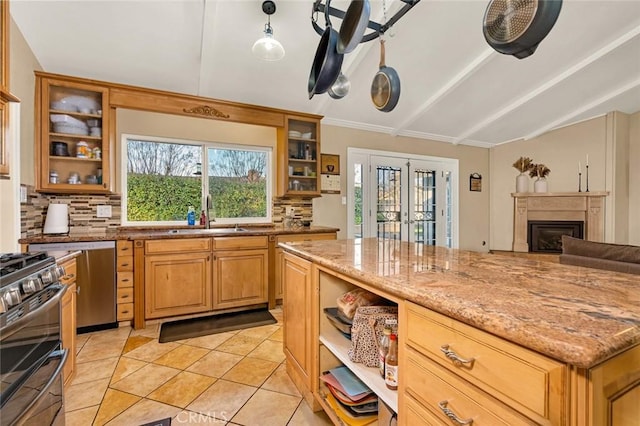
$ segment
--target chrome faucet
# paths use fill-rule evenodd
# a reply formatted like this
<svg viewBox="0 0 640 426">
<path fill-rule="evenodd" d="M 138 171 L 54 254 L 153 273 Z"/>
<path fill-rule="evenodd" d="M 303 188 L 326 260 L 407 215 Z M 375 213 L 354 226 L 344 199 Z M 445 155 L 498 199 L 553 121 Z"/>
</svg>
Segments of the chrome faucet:
<svg viewBox="0 0 640 426">
<path fill-rule="evenodd" d="M 207 194 L 205 198 L 205 216 L 206 218 L 205 223 L 205 227 L 206 229 L 210 229 L 210 222 L 213 221 L 215 222 L 215 218 L 213 219 L 210 218 L 210 213 L 212 206 L 211 194 Z"/>
</svg>

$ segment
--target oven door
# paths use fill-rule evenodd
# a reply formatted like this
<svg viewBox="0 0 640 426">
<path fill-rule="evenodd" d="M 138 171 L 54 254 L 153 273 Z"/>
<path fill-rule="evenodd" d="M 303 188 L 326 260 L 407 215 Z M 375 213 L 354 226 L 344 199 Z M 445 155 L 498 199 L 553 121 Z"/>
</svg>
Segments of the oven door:
<svg viewBox="0 0 640 426">
<path fill-rule="evenodd" d="M 0 330 L 0 425 L 25 424 L 50 425 L 62 407 L 62 382 L 61 371 L 66 359 L 66 351 L 60 351 L 61 334 L 60 329 L 61 307 L 61 299 L 67 288 L 60 284 L 52 284 L 43 291 L 3 314 L 3 326 Z"/>
</svg>

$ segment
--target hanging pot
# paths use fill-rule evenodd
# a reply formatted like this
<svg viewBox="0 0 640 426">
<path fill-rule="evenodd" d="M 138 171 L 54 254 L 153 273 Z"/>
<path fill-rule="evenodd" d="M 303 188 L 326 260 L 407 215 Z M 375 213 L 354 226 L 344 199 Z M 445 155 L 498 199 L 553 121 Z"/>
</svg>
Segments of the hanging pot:
<svg viewBox="0 0 640 426">
<path fill-rule="evenodd" d="M 563 0 L 521 0 L 517 1 L 491 0 L 485 12 L 483 23 L 483 32 L 486 40 L 491 47 L 500 53 L 514 56 L 520 59 L 526 58 L 534 53 L 539 44 L 548 34 L 554 25 L 559 15 Z"/>
<path fill-rule="evenodd" d="M 385 51 L 384 40 L 380 39 L 381 55 L 379 70 L 374 77 L 371 89 L 371 97 L 374 104 L 377 109 L 384 112 L 388 112 L 394 109 L 400 97 L 400 80 L 396 71 L 392 68 L 385 65 Z"/>
<path fill-rule="evenodd" d="M 336 50 L 337 43 L 339 36 L 338 32 L 331 27 L 331 23 L 329 17 L 329 6 L 331 0 L 327 0 L 325 8 L 325 17 L 326 27 L 318 46 L 315 55 L 308 82 L 309 100 L 316 94 L 321 94 L 326 92 L 336 80 L 339 76 L 344 56 L 343 54 L 339 54 Z"/>
<path fill-rule="evenodd" d="M 345 54 L 349 53 L 355 49 L 361 41 L 368 24 L 370 13 L 370 4 L 369 0 L 352 0 L 346 12 L 340 28 L 337 48 L 337 52 Z"/>
<path fill-rule="evenodd" d="M 348 94 L 351 84 L 348 78 L 341 72 L 338 77 L 331 87 L 327 91 L 330 97 L 334 99 L 340 99 L 344 97 Z"/>
</svg>

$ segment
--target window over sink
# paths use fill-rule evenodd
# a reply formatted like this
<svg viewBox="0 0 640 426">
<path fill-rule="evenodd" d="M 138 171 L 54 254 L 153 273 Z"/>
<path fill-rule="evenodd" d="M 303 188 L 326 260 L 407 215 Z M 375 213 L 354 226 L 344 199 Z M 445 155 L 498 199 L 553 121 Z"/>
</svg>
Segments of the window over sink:
<svg viewBox="0 0 640 426">
<path fill-rule="evenodd" d="M 122 225 L 185 225 L 188 206 L 194 206 L 198 218 L 202 210 L 206 210 L 206 194 L 210 195 L 211 203 L 209 211 L 210 219 L 220 223 L 254 223 L 271 221 L 272 161 L 272 149 L 268 147 L 205 142 L 122 134 Z"/>
</svg>

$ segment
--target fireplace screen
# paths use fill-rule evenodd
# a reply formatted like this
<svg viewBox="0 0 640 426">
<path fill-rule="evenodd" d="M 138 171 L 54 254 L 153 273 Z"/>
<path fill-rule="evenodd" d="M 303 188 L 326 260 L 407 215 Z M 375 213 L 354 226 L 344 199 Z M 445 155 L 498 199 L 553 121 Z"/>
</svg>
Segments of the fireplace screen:
<svg viewBox="0 0 640 426">
<path fill-rule="evenodd" d="M 584 222 L 580 221 L 528 221 L 528 243 L 530 252 L 555 253 L 562 253 L 562 248 L 561 239 L 563 234 L 576 238 L 583 239 L 584 226 Z"/>
</svg>

